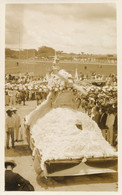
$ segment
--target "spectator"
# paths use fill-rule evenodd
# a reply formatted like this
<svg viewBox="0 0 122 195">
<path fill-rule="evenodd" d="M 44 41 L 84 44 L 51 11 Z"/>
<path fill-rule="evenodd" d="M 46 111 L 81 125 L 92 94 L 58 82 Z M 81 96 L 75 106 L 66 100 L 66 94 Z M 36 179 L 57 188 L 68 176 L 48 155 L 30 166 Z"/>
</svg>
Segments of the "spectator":
<svg viewBox="0 0 122 195">
<path fill-rule="evenodd" d="M 5 91 L 5 105 L 8 106 L 10 102 L 10 97 L 9 99 L 8 91 Z"/>
<path fill-rule="evenodd" d="M 100 115 L 99 108 L 100 107 L 96 106 L 95 111 L 93 118 L 93 119 L 98 125 L 99 127 L 100 119 Z"/>
<path fill-rule="evenodd" d="M 106 126 L 107 112 L 107 108 L 104 106 L 102 106 L 101 110 L 100 119 L 99 126 L 102 132 L 104 138 L 107 140 L 107 133 L 108 127 Z"/>
<path fill-rule="evenodd" d="M 118 120 L 117 109 L 116 107 L 114 111 L 115 115 L 115 118 L 113 128 L 114 134 L 114 138 L 113 145 L 117 147 L 117 143 L 118 131 Z"/>
<path fill-rule="evenodd" d="M 15 103 L 15 96 L 14 98 L 15 95 L 14 90 L 11 88 L 8 92 L 8 94 L 10 98 L 10 106 L 14 105 Z"/>
<path fill-rule="evenodd" d="M 21 104 L 21 100 L 20 91 L 18 90 L 16 94 L 16 102 L 19 104 Z"/>
<path fill-rule="evenodd" d="M 113 132 L 113 127 L 115 119 L 115 115 L 113 110 L 114 109 L 110 108 L 107 116 L 106 125 L 108 128 L 108 130 L 107 139 L 110 144 L 113 145 L 113 141 L 114 133 L 113 135 L 114 130 Z M 110 105 L 111 107 L 113 106 L 111 105 Z"/>
<path fill-rule="evenodd" d="M 81 101 L 79 110 L 84 113 L 85 113 L 85 99 L 83 98 L 81 98 Z"/>
<path fill-rule="evenodd" d="M 26 92 L 24 89 L 23 89 L 20 94 L 21 98 L 21 103 L 22 101 L 24 106 L 25 104 Z"/>
<path fill-rule="evenodd" d="M 17 112 L 17 110 L 18 109 L 14 108 L 11 110 L 13 111 L 13 115 L 15 122 L 15 128 L 16 140 L 14 141 L 18 141 L 19 131 L 20 126 L 21 127 L 20 121 L 20 117 Z"/>
<path fill-rule="evenodd" d="M 7 136 L 6 140 L 7 144 L 7 149 L 11 148 L 9 146 L 9 142 L 11 136 L 12 145 L 12 148 L 16 148 L 14 146 L 14 137 L 15 125 L 15 121 L 12 115 L 12 111 L 11 110 L 7 110 L 6 125 L 6 132 Z"/>
<path fill-rule="evenodd" d="M 31 185 L 29 181 L 25 179 L 20 175 L 18 173 L 14 173 L 13 170 L 15 166 L 16 168 L 16 162 L 15 164 L 14 160 L 6 160 L 5 163 L 5 170 L 6 168 L 5 173 L 5 191 L 34 191 L 34 187 Z"/>
</svg>

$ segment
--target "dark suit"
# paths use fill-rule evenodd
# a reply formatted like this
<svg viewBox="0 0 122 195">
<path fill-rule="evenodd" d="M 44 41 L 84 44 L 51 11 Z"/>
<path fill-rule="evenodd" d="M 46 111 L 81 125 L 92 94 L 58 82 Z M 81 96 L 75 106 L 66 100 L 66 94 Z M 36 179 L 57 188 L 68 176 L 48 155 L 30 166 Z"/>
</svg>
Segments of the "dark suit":
<svg viewBox="0 0 122 195">
<path fill-rule="evenodd" d="M 108 127 L 106 126 L 107 114 L 108 113 L 102 113 L 100 119 L 99 126 L 102 132 L 103 136 L 107 141 L 108 139 L 108 130 L 107 132 Z"/>
<path fill-rule="evenodd" d="M 93 119 L 98 125 L 99 127 L 100 119 L 100 115 L 98 111 L 93 118 Z"/>
<path fill-rule="evenodd" d="M 23 178 L 23 177 L 18 174 L 13 172 L 14 171 L 8 170 L 6 170 L 5 173 L 5 191 L 18 191 L 20 186 L 24 185 L 26 183 L 30 183 L 28 181 Z"/>
<path fill-rule="evenodd" d="M 99 127 L 102 129 L 107 129 L 106 125 L 107 113 L 102 113 L 100 119 Z"/>
</svg>

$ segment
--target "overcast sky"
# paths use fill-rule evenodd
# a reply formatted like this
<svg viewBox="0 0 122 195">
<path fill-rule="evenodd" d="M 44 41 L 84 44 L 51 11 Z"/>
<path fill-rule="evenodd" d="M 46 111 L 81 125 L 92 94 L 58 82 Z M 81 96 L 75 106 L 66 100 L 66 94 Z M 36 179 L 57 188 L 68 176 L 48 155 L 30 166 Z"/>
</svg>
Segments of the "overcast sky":
<svg viewBox="0 0 122 195">
<path fill-rule="evenodd" d="M 116 16 L 116 5 L 112 3 L 98 3 L 89 3 L 85 4 L 18 4 L 10 5 L 10 4 L 6 6 L 6 47 L 20 49 L 33 48 L 37 49 L 42 46 L 48 46 L 53 48 L 56 50 L 61 50 L 65 52 L 72 52 L 79 53 L 83 52 L 87 53 L 106 54 L 111 54 L 116 53 Z"/>
</svg>

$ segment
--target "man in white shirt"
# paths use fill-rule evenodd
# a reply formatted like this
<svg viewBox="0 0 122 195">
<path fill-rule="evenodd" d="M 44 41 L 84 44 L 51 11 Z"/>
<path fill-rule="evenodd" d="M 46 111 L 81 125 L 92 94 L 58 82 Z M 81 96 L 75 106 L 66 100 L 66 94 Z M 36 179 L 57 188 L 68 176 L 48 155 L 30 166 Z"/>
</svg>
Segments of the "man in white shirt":
<svg viewBox="0 0 122 195">
<path fill-rule="evenodd" d="M 14 148 L 14 137 L 15 125 L 15 121 L 12 115 L 12 111 L 11 110 L 7 110 L 7 115 L 5 124 L 6 126 L 6 135 L 7 133 L 6 141 L 7 149 L 11 148 L 9 146 L 9 142 L 11 136 L 12 145 L 12 148 Z"/>
</svg>

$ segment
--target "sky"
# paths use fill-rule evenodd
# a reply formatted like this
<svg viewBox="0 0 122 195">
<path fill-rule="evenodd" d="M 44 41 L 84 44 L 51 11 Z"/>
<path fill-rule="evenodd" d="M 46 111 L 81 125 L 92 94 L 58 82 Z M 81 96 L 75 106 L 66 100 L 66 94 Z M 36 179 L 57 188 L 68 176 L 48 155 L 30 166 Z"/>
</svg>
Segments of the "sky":
<svg viewBox="0 0 122 195">
<path fill-rule="evenodd" d="M 69 3 L 57 4 L 52 3 L 52 4 L 46 3 L 48 4 L 7 4 L 6 7 L 5 30 L 5 34 L 6 42 L 5 44 L 7 48 L 16 49 L 37 49 L 42 46 L 46 46 L 54 48 L 57 51 L 61 51 L 69 53 L 71 52 L 78 53 L 85 52 L 83 53 L 98 54 L 117 54 L 117 48 L 116 9 L 116 3 L 85 3 L 73 4 Z"/>
</svg>

